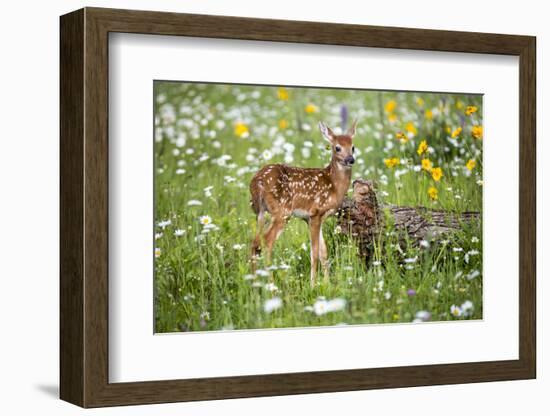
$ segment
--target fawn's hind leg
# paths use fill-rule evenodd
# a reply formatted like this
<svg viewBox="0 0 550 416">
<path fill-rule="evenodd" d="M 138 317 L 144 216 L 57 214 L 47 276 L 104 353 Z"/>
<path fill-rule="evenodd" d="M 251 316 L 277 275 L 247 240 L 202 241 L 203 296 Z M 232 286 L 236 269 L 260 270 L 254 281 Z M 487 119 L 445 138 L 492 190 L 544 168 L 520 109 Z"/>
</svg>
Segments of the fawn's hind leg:
<svg viewBox="0 0 550 416">
<path fill-rule="evenodd" d="M 311 248 L 310 246 L 311 264 L 310 277 L 310 281 L 312 288 L 315 284 L 318 264 L 319 256 L 320 252 L 319 247 L 321 220 L 319 217 L 311 217 L 309 222 L 310 230 Z"/>
<path fill-rule="evenodd" d="M 323 237 L 322 226 L 321 226 L 319 230 L 319 254 L 320 262 L 322 266 L 324 275 L 324 281 L 327 282 L 329 277 L 328 253 L 327 247 L 325 241 Z"/>
<path fill-rule="evenodd" d="M 265 213 L 264 211 L 259 211 L 257 218 L 257 228 L 255 237 L 252 243 L 251 252 L 251 257 L 252 267 L 255 271 L 257 257 L 261 254 L 262 238 L 263 231 L 264 227 L 265 219 L 264 217 Z"/>
<path fill-rule="evenodd" d="M 273 216 L 269 227 L 265 234 L 264 238 L 266 246 L 266 257 L 268 265 L 271 261 L 271 256 L 273 247 L 276 241 L 282 232 L 284 228 L 286 222 L 284 218 L 277 216 L 278 217 Z"/>
</svg>

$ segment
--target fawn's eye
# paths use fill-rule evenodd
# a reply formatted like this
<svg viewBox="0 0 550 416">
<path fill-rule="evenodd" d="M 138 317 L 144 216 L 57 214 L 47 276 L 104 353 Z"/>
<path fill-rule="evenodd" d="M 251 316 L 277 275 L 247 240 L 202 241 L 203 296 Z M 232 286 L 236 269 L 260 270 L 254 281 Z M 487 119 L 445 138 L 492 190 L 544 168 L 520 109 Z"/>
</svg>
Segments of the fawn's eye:
<svg viewBox="0 0 550 416">
<path fill-rule="evenodd" d="M 335 145 L 335 148 L 336 152 L 340 152 L 341 151 L 341 147 L 337 145 L 336 147 Z"/>
</svg>

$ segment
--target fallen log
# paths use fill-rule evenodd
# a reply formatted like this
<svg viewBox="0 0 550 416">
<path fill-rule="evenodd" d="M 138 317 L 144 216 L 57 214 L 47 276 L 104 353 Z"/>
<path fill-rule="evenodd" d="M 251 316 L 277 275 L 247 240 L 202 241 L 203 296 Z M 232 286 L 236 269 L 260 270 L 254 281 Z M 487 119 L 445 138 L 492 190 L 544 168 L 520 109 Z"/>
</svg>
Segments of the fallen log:
<svg viewBox="0 0 550 416">
<path fill-rule="evenodd" d="M 352 236 L 358 245 L 359 255 L 365 259 L 367 266 L 372 258 L 375 239 L 383 239 L 385 235 L 388 221 L 392 224 L 399 237 L 400 244 L 405 245 L 408 240 L 409 244 L 418 245 L 422 241 L 433 241 L 461 229 L 466 224 L 480 223 L 481 213 L 470 211 L 457 213 L 424 207 L 418 207 L 387 205 L 379 204 L 374 184 L 371 180 L 358 179 L 353 182 L 353 194 L 351 198 L 346 198 L 337 213 L 338 224 L 343 234 Z"/>
</svg>

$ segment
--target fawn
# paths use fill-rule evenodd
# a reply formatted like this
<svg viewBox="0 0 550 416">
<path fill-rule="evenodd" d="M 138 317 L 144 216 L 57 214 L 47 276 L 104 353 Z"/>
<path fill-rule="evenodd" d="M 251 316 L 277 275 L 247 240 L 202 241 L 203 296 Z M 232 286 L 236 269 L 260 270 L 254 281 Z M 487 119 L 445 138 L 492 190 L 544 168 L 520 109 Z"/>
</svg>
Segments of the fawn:
<svg viewBox="0 0 550 416">
<path fill-rule="evenodd" d="M 355 161 L 353 154 L 354 148 L 352 141 L 356 131 L 356 121 L 344 135 L 337 135 L 321 121 L 319 127 L 321 134 L 331 144 L 332 156 L 330 164 L 324 168 L 305 168 L 293 167 L 281 164 L 273 164 L 265 166 L 255 174 L 250 183 L 251 205 L 257 217 L 257 233 L 252 244 L 252 264 L 260 253 L 263 242 L 267 250 L 267 261 L 270 261 L 273 245 L 282 232 L 289 218 L 295 216 L 303 219 L 309 224 L 311 245 L 311 285 L 315 284 L 319 258 L 324 272 L 324 279 L 328 280 L 328 269 L 327 248 L 323 237 L 322 226 L 324 219 L 335 212 L 342 203 L 351 181 L 351 168 Z M 262 236 L 264 225 L 264 216 L 267 211 L 271 214 L 271 221 L 267 230 Z"/>
</svg>

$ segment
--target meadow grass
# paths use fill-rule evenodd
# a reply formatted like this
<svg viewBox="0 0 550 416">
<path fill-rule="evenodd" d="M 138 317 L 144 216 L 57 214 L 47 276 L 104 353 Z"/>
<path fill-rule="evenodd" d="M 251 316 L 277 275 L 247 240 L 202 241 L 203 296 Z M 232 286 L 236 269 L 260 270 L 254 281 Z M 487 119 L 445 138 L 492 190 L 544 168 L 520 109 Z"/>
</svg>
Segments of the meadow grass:
<svg viewBox="0 0 550 416">
<path fill-rule="evenodd" d="M 352 176 L 376 180 L 381 203 L 431 207 L 455 212 L 482 210 L 482 139 L 481 124 L 482 96 L 443 94 L 335 90 L 155 82 L 155 320 L 157 332 L 321 326 L 332 325 L 478 319 L 482 318 L 482 224 L 465 224 L 460 231 L 437 240 L 423 242 L 421 246 L 401 244 L 390 223 L 376 244 L 374 261 L 368 269 L 358 256 L 355 242 L 339 231 L 334 218 L 329 218 L 322 227 L 329 251 L 330 279 L 311 288 L 309 280 L 309 241 L 307 225 L 299 219 L 291 220 L 276 244 L 271 265 L 260 259 L 258 272 L 252 274 L 249 259 L 251 241 L 256 230 L 255 217 L 250 207 L 248 185 L 254 173 L 266 163 L 284 163 L 305 167 L 320 167 L 328 164 L 331 155 L 316 126 L 320 119 L 337 130 L 359 119 L 355 143 L 357 160 Z M 432 169 L 422 169 L 422 159 L 430 159 Z M 423 139 L 429 147 L 423 152 L 418 148 Z M 439 179 L 433 168 L 442 168 L 443 176 Z"/>
</svg>

